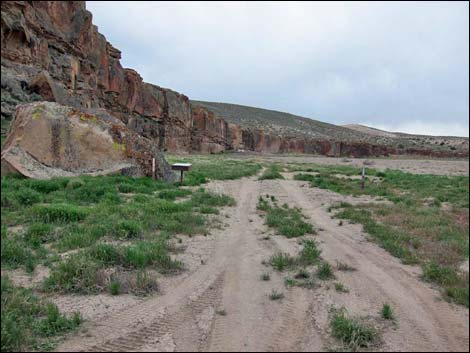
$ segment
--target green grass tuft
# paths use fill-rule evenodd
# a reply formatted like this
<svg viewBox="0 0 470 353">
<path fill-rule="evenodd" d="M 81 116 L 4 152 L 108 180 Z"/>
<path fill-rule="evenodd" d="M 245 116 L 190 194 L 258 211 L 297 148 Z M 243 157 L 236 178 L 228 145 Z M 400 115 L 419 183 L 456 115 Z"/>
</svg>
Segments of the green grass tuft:
<svg viewBox="0 0 470 353">
<path fill-rule="evenodd" d="M 330 264 L 326 262 L 322 262 L 320 266 L 318 268 L 316 274 L 319 279 L 324 280 L 328 280 L 334 278 L 334 276 L 332 268 Z"/>
<path fill-rule="evenodd" d="M 270 205 L 268 200 L 260 197 L 258 205 L 258 209 L 266 212 L 266 224 L 270 227 L 277 229 L 280 234 L 289 238 L 302 236 L 306 234 L 314 234 L 315 231 L 312 225 L 304 221 L 304 217 L 298 208 L 278 207 L 276 204 Z"/>
<path fill-rule="evenodd" d="M 284 179 L 284 178 L 280 172 L 282 171 L 282 167 L 279 166 L 279 165 L 273 164 L 268 167 L 258 179 L 259 180 L 267 180 L 280 179 Z"/>
<path fill-rule="evenodd" d="M 393 320 L 394 318 L 394 313 L 392 308 L 390 304 L 385 303 L 382 308 L 381 311 L 381 315 L 383 319 L 389 320 Z"/>
<path fill-rule="evenodd" d="M 77 313 L 67 316 L 61 314 L 56 306 L 38 298 L 30 290 L 14 286 L 12 282 L 6 277 L 2 276 L 1 281 L 1 311 L 2 315 L 1 326 L 1 351 L 28 351 L 35 350 L 44 346 L 53 347 L 53 342 L 49 340 L 55 336 L 61 335 L 77 328 L 82 322 L 81 316 Z"/>
<path fill-rule="evenodd" d="M 330 323 L 333 337 L 341 341 L 346 348 L 353 351 L 356 351 L 360 349 L 371 347 L 374 342 L 378 339 L 378 332 L 374 329 L 360 322 L 356 319 L 348 318 L 344 310 L 340 310 L 333 313 Z"/>
<path fill-rule="evenodd" d="M 288 254 L 286 253 L 277 253 L 270 258 L 269 262 L 272 267 L 278 271 L 281 272 L 287 269 L 291 268 L 296 265 L 296 259 Z"/>
<path fill-rule="evenodd" d="M 67 204 L 54 204 L 50 205 L 35 205 L 31 210 L 32 218 L 37 221 L 47 223 L 56 223 L 54 222 L 62 223 L 75 222 L 83 220 L 87 217 L 89 213 L 88 209 L 83 207 Z"/>
<path fill-rule="evenodd" d="M 284 294 L 281 292 L 275 291 L 277 290 L 272 290 L 269 296 L 270 300 L 274 301 L 283 299 L 284 298 Z"/>
</svg>

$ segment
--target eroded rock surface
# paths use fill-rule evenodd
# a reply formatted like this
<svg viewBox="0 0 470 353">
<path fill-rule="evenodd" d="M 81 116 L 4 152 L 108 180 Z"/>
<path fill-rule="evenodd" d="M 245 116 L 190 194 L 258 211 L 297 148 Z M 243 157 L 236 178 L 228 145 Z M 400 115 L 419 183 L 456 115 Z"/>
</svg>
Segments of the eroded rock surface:
<svg viewBox="0 0 470 353">
<path fill-rule="evenodd" d="M 117 173 L 135 176 L 153 176 L 153 158 L 156 162 L 155 177 L 169 181 L 174 181 L 174 176 L 165 160 L 152 141 L 127 128 L 122 122 L 102 110 L 81 110 L 51 102 L 36 102 L 18 106 L 12 126 L 1 155 L 2 175 L 9 173 L 19 173 L 27 177 L 43 179 L 59 176 L 71 176 L 83 174 L 95 175 Z"/>
</svg>

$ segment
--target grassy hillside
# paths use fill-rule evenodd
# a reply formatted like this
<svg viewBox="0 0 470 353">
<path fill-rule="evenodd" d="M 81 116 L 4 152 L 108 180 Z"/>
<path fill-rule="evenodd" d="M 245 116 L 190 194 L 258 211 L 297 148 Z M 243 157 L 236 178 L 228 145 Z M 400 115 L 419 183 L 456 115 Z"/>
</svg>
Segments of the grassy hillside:
<svg viewBox="0 0 470 353">
<path fill-rule="evenodd" d="M 238 124 L 244 127 L 262 129 L 276 134 L 285 135 L 302 136 L 320 138 L 330 138 L 335 136 L 341 139 L 347 140 L 370 139 L 370 135 L 343 127 L 299 116 L 288 113 L 234 104 L 197 101 L 191 101 L 191 104 L 200 105 L 212 111 L 218 116 L 222 117 L 231 123 Z"/>
<path fill-rule="evenodd" d="M 390 145 L 402 148 L 428 148 L 445 151 L 453 150 L 468 150 L 469 142 L 468 138 L 437 137 L 422 135 L 414 135 L 399 133 L 391 133 L 359 125 L 340 126 L 283 112 L 234 104 L 199 101 L 191 101 L 192 104 L 202 106 L 212 111 L 218 116 L 223 118 L 231 123 L 238 124 L 246 128 L 257 128 L 276 135 L 287 136 L 298 136 L 314 138 L 321 138 L 348 141 L 366 141 L 372 143 Z"/>
</svg>

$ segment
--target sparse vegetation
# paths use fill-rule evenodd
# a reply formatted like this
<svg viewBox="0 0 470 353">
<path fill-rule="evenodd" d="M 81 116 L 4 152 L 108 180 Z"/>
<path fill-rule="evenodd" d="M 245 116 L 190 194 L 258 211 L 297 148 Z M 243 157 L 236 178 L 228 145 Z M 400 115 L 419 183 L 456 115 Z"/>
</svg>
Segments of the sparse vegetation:
<svg viewBox="0 0 470 353">
<path fill-rule="evenodd" d="M 277 290 L 272 290 L 269 296 L 270 300 L 274 301 L 283 299 L 284 298 L 284 294 L 281 292 L 275 291 Z"/>
<path fill-rule="evenodd" d="M 469 195 L 468 177 L 453 177 L 430 175 L 418 175 L 389 170 L 382 172 L 370 170 L 370 174 L 374 174 L 381 179 L 366 182 L 366 189 L 361 190 L 359 180 L 342 178 L 324 170 L 318 175 L 299 174 L 297 178 L 311 181 L 312 186 L 329 189 L 342 194 L 357 195 L 363 194 L 385 198 L 392 203 L 369 203 L 353 206 L 344 202 L 337 207 L 341 209 L 335 217 L 364 225 L 364 231 L 369 234 L 385 249 L 408 264 L 421 264 L 425 279 L 441 286 L 445 298 L 468 307 L 468 277 L 457 270 L 461 262 L 467 260 L 469 255 L 468 201 Z M 442 208 L 443 202 L 450 206 Z"/>
<path fill-rule="evenodd" d="M 269 281 L 270 279 L 270 274 L 268 272 L 264 272 L 261 276 L 261 280 L 264 281 Z"/>
<path fill-rule="evenodd" d="M 280 179 L 284 179 L 284 178 L 280 172 L 282 171 L 282 167 L 276 164 L 270 164 L 259 178 L 259 180 L 267 180 Z"/>
<path fill-rule="evenodd" d="M 1 281 L 1 311 L 2 315 L 1 324 L 1 351 L 18 351 L 43 350 L 43 347 L 53 348 L 55 337 L 72 330 L 79 326 L 82 320 L 78 313 L 68 316 L 61 314 L 56 306 L 39 298 L 30 290 L 14 286 L 9 278 L 2 276 Z"/>
<path fill-rule="evenodd" d="M 357 319 L 348 317 L 345 310 L 341 309 L 342 310 L 334 310 L 331 317 L 330 326 L 332 331 L 332 335 L 342 343 L 346 349 L 353 351 L 358 351 L 359 349 L 370 348 L 378 339 L 378 332 L 373 328 L 361 322 Z"/>
<path fill-rule="evenodd" d="M 384 303 L 381 310 L 381 315 L 383 319 L 389 320 L 393 320 L 394 319 L 394 315 L 393 310 L 390 304 Z"/>
<path fill-rule="evenodd" d="M 119 295 L 121 291 L 121 284 L 119 281 L 115 280 L 111 280 L 108 285 L 110 295 Z"/>
<path fill-rule="evenodd" d="M 303 247 L 299 254 L 298 263 L 299 264 L 304 266 L 313 265 L 317 264 L 319 261 L 321 253 L 321 250 L 319 250 L 315 241 L 313 240 L 303 240 L 302 243 Z"/>
<path fill-rule="evenodd" d="M 216 314 L 222 316 L 226 316 L 227 314 L 225 309 L 218 309 L 217 311 L 216 309 Z"/>
<path fill-rule="evenodd" d="M 88 249 L 80 251 L 70 256 L 53 268 L 50 276 L 45 283 L 44 289 L 50 291 L 70 292 L 81 293 L 89 293 L 98 292 L 107 285 L 106 281 L 108 281 L 103 275 L 104 269 L 117 266 L 133 270 L 142 270 L 151 265 L 164 272 L 177 270 L 183 268 L 180 262 L 172 260 L 169 254 L 169 247 L 167 242 L 161 240 L 159 241 L 140 241 L 128 246 L 117 246 L 106 244 L 98 244 Z M 137 275 L 143 275 L 142 272 L 137 272 Z"/>
<path fill-rule="evenodd" d="M 288 206 L 278 207 L 275 200 L 273 201 L 268 198 L 259 197 L 258 209 L 266 212 L 266 224 L 270 227 L 275 228 L 279 233 L 289 238 L 302 236 L 306 234 L 314 234 L 315 230 L 311 224 L 304 221 L 305 217 L 298 208 L 289 208 Z"/>
<path fill-rule="evenodd" d="M 234 200 L 229 197 L 208 192 L 201 188 L 193 192 L 172 185 L 146 178 L 132 178 L 120 176 L 96 177 L 83 176 L 79 178 L 58 178 L 50 180 L 34 180 L 17 177 L 2 177 L 2 265 L 12 268 L 23 266 L 33 270 L 38 263 L 46 262 L 58 252 L 90 247 L 103 239 L 110 238 L 118 240 L 133 240 L 156 239 L 161 235 L 167 237 L 177 233 L 190 235 L 208 233 L 204 214 L 219 212 L 217 208 L 234 204 Z M 10 232 L 8 228 L 19 225 L 25 229 L 17 232 Z M 190 196 L 189 200 L 174 202 L 176 198 Z M 130 192 L 134 195 L 130 197 L 123 196 Z M 50 247 L 43 247 L 47 243 Z"/>
<path fill-rule="evenodd" d="M 335 284 L 335 290 L 338 292 L 343 293 L 347 293 L 349 292 L 349 288 L 348 290 L 344 285 L 344 284 L 338 282 L 336 283 Z"/>
<path fill-rule="evenodd" d="M 310 278 L 310 273 L 305 269 L 301 269 L 296 273 L 295 278 L 298 279 L 306 279 Z"/>
<path fill-rule="evenodd" d="M 269 263 L 272 267 L 281 272 L 289 268 L 291 268 L 295 266 L 297 262 L 295 257 L 292 257 L 291 255 L 284 253 L 277 253 L 270 258 Z"/>
<path fill-rule="evenodd" d="M 333 271 L 331 265 L 327 262 L 325 261 L 321 263 L 321 264 L 318 268 L 316 274 L 319 279 L 324 280 L 328 280 L 334 278 L 334 276 Z"/>
<path fill-rule="evenodd" d="M 182 157 L 180 156 L 170 156 L 166 157 L 170 163 L 181 162 L 191 163 L 193 165 L 190 171 L 186 173 L 183 184 L 189 186 L 201 185 L 211 180 L 231 180 L 254 175 L 261 169 L 261 165 L 251 161 L 242 161 L 230 159 L 222 155 L 220 156 L 194 155 Z"/>
<path fill-rule="evenodd" d="M 348 272 L 352 272 L 357 270 L 356 269 L 348 264 L 346 263 L 337 261 L 337 266 L 336 266 L 338 271 Z"/>
<path fill-rule="evenodd" d="M 229 197 L 212 193 L 200 188 L 193 191 L 147 178 L 133 178 L 122 176 L 59 178 L 48 180 L 36 180 L 13 176 L 2 177 L 1 188 L 2 201 L 1 252 L 2 271 L 21 267 L 32 273 L 39 263 L 51 268 L 50 274 L 35 290 L 40 289 L 37 297 L 24 288 L 16 287 L 2 275 L 2 350 L 50 349 L 53 342 L 49 338 L 72 329 L 80 323 L 80 316 L 65 317 L 53 306 L 43 303 L 41 291 L 51 292 L 91 294 L 106 291 L 112 295 L 129 293 L 140 296 L 155 292 L 158 288 L 154 272 L 169 272 L 182 270 L 183 264 L 172 259 L 173 250 L 169 240 L 175 234 L 207 234 L 209 225 L 206 220 L 206 214 L 217 214 L 220 207 L 234 205 L 234 200 Z M 76 250 L 72 254 L 61 257 L 62 252 Z M 255 173 L 259 168 L 250 164 L 251 172 Z"/>
<path fill-rule="evenodd" d="M 284 283 L 287 288 L 292 287 L 296 285 L 297 283 L 297 282 L 294 278 L 290 277 L 285 277 L 284 279 Z"/>
</svg>

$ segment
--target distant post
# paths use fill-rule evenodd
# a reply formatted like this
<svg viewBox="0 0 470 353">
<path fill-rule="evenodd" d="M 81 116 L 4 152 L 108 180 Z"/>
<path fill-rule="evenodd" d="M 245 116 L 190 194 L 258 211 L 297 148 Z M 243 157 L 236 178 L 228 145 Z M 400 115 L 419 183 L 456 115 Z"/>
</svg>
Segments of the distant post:
<svg viewBox="0 0 470 353">
<path fill-rule="evenodd" d="M 362 169 L 361 178 L 361 189 L 364 190 L 365 186 L 365 168 L 363 165 Z"/>
<path fill-rule="evenodd" d="M 155 158 L 152 158 L 152 178 L 155 179 L 155 173 L 156 167 Z"/>
</svg>

